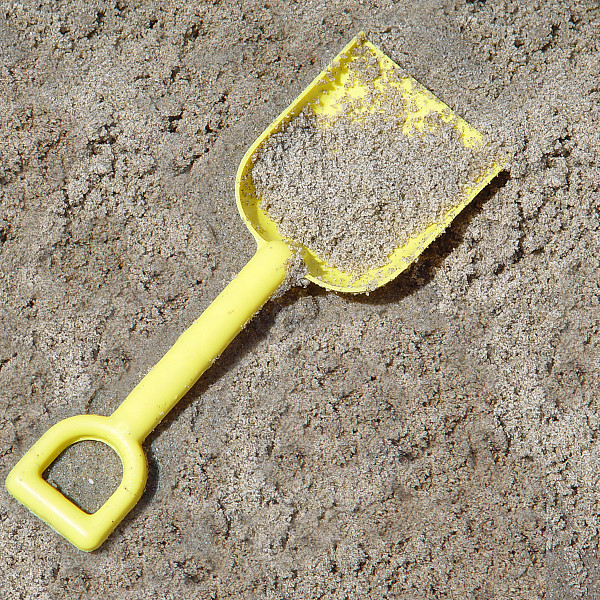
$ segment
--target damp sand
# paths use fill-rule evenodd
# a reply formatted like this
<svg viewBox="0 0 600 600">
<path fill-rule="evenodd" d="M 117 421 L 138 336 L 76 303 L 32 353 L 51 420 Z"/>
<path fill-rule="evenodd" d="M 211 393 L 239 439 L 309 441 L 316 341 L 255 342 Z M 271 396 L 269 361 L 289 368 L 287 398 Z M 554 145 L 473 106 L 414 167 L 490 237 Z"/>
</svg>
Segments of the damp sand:
<svg viewBox="0 0 600 600">
<path fill-rule="evenodd" d="M 54 422 L 81 413 L 109 414 L 256 251 L 232 201 L 236 167 L 251 142 L 362 27 L 376 45 L 471 124 L 495 139 L 508 138 L 515 151 L 510 173 L 475 199 L 409 271 L 368 297 L 322 293 L 315 287 L 294 290 L 264 307 L 144 446 L 149 455 L 149 480 L 144 498 L 97 553 L 81 553 L 4 492 L 0 496 L 0 598 L 32 599 L 210 598 L 373 599 L 587 600 L 600 597 L 600 493 L 600 420 L 599 249 L 600 113 L 598 37 L 600 14 L 589 2 L 448 1 L 333 3 L 298 2 L 194 3 L 103 3 L 98 14 L 83 3 L 53 4 L 50 12 L 33 1 L 12 2 L 0 21 L 0 463 L 3 476 Z M 87 489 L 91 506 L 106 500 L 104 484 L 121 481 L 121 466 L 82 442 L 55 463 L 51 481 L 75 499 Z"/>
</svg>

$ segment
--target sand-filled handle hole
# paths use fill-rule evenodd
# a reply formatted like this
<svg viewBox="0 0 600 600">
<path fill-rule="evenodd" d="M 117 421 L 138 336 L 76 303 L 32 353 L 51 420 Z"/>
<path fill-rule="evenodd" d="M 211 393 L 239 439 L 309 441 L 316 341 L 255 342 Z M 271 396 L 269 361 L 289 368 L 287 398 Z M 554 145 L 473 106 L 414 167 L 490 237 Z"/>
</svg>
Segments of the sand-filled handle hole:
<svg viewBox="0 0 600 600">
<path fill-rule="evenodd" d="M 123 468 L 120 458 L 112 448 L 103 442 L 92 440 L 85 440 L 73 444 L 64 450 L 58 457 L 43 473 L 43 478 L 72 502 L 88 514 L 92 514 L 98 510 L 114 492 L 120 484 L 123 477 Z"/>
</svg>

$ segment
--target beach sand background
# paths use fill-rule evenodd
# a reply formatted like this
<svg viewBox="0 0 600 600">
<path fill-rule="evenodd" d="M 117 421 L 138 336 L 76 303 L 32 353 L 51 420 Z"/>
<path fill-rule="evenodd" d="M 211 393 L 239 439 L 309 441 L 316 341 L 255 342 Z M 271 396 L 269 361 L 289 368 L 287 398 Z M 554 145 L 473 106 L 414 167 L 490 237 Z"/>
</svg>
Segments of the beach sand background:
<svg viewBox="0 0 600 600">
<path fill-rule="evenodd" d="M 52 423 L 79 413 L 109 414 L 254 253 L 254 242 L 235 211 L 234 180 L 237 165 L 251 142 L 359 30 L 466 120 L 514 150 L 513 166 L 467 208 L 411 269 L 371 296 L 339 296 L 312 285 L 292 290 L 267 305 L 146 442 L 151 476 L 142 500 L 98 551 L 82 554 L 0 490 L 0 598 L 64 598 L 475 599 L 600 598 L 599 528 L 600 236 L 600 8 L 595 1 L 315 1 L 12 1 L 0 2 L 0 478 Z M 98 443 L 77 444 L 52 467 L 49 478 L 91 511 L 105 500 L 120 478 L 119 460 Z"/>
</svg>

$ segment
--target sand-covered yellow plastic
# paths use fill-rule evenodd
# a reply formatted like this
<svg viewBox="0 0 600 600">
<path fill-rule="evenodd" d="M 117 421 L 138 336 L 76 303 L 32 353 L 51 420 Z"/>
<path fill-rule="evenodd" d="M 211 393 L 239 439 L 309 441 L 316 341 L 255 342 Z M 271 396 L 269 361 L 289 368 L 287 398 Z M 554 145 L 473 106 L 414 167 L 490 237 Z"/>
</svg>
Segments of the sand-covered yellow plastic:
<svg viewBox="0 0 600 600">
<path fill-rule="evenodd" d="M 431 225 L 392 254 L 386 264 L 359 275 L 340 271 L 306 247 L 301 247 L 280 235 L 276 226 L 262 209 L 252 182 L 253 155 L 263 142 L 306 107 L 335 115 L 337 99 L 346 94 L 358 99 L 368 96 L 363 83 L 350 81 L 348 66 L 353 59 L 352 50 L 359 43 L 379 61 L 381 75 L 370 84 L 383 91 L 387 85 L 398 86 L 411 100 L 415 110 L 407 119 L 403 131 L 408 136 L 413 128 L 418 128 L 427 114 L 436 111 L 460 130 L 465 145 L 478 145 L 483 137 L 413 79 L 408 77 L 398 80 L 395 63 L 359 35 L 350 42 L 332 62 L 265 131 L 250 148 L 242 160 L 236 176 L 236 197 L 240 214 L 256 239 L 258 247 L 255 255 L 241 271 L 110 416 L 82 415 L 61 421 L 46 432 L 15 466 L 7 478 L 6 486 L 13 496 L 78 548 L 91 552 L 102 543 L 137 502 L 144 490 L 147 470 L 142 442 L 222 352 L 250 319 L 283 283 L 293 247 L 300 251 L 308 271 L 308 279 L 329 289 L 354 293 L 368 291 L 382 285 L 401 273 L 503 167 L 502 159 L 490 164 L 482 173 L 473 187 L 466 188 L 454 207 L 437 223 Z M 122 460 L 123 476 L 121 484 L 101 508 L 92 514 L 86 513 L 43 479 L 43 473 L 68 446 L 83 440 L 98 440 L 112 447 Z M 366 102 L 363 110 L 377 110 Z"/>
<path fill-rule="evenodd" d="M 257 139 L 248 150 L 239 167 L 236 182 L 238 208 L 247 225 L 258 241 L 282 240 L 297 245 L 296 241 L 285 238 L 261 206 L 261 200 L 256 193 L 252 178 L 253 156 L 271 135 L 277 132 L 305 109 L 333 117 L 345 108 L 341 98 L 348 97 L 355 101 L 366 100 L 360 109 L 369 112 L 380 110 L 379 106 L 371 100 L 373 88 L 384 96 L 388 87 L 400 91 L 412 110 L 408 111 L 402 132 L 409 136 L 424 127 L 428 115 L 435 112 L 447 123 L 456 128 L 464 145 L 475 149 L 480 145 L 483 151 L 485 143 L 484 136 L 460 117 L 413 78 L 404 74 L 398 65 L 364 38 L 364 34 L 360 32 L 313 81 L 275 120 Z M 439 221 L 430 225 L 391 254 L 388 262 L 358 275 L 340 270 L 306 246 L 301 247 L 302 256 L 308 269 L 308 279 L 326 288 L 342 292 L 359 293 L 371 291 L 394 279 L 412 263 L 448 226 L 452 221 L 506 165 L 506 158 L 499 156 L 481 170 L 473 185 L 465 185 L 454 206 L 446 212 Z M 361 54 L 352 52 L 359 45 L 378 62 L 381 75 L 370 83 L 352 77 L 352 62 L 360 59 Z"/>
</svg>

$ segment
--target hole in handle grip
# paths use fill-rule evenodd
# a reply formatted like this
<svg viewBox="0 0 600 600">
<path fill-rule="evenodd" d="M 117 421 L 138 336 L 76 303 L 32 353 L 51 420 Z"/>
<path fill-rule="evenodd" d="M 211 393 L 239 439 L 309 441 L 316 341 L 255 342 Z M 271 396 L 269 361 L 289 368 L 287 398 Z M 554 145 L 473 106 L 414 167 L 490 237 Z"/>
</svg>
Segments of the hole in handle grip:
<svg viewBox="0 0 600 600">
<path fill-rule="evenodd" d="M 88 514 L 92 514 L 97 511 L 118 487 L 123 477 L 122 463 L 118 456 L 110 446 L 103 442 L 95 440 L 83 440 L 68 446 L 42 474 L 43 479 L 49 483 L 71 501 Z"/>
</svg>

